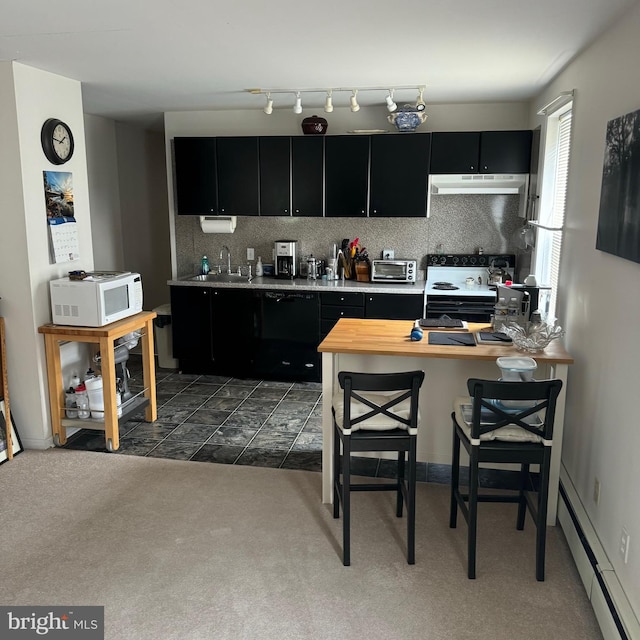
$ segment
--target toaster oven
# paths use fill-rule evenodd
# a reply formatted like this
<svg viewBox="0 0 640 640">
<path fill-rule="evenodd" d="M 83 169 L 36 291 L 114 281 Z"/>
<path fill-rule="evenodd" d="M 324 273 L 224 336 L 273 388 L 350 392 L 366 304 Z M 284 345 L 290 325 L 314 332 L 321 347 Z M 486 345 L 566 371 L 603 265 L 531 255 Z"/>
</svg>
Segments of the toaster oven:
<svg viewBox="0 0 640 640">
<path fill-rule="evenodd" d="M 408 283 L 415 284 L 417 277 L 417 260 L 401 260 L 373 259 L 371 267 L 371 281 L 376 282 L 399 283 Z"/>
</svg>

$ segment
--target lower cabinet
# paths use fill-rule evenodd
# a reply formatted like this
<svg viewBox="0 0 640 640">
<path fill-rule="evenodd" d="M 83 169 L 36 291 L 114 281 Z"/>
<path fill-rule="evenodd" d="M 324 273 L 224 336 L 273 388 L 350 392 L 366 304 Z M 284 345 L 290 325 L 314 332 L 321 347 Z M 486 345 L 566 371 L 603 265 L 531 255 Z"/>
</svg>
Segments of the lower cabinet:
<svg viewBox="0 0 640 640">
<path fill-rule="evenodd" d="M 389 294 L 376 293 L 372 294 L 365 294 L 365 318 L 397 320 L 415 320 L 423 317 L 424 305 L 424 297 L 420 294 Z"/>
<path fill-rule="evenodd" d="M 357 292 L 330 292 L 330 293 L 320 293 L 321 307 L 321 337 L 323 340 L 340 318 L 364 318 L 364 294 Z"/>
<path fill-rule="evenodd" d="M 173 354 L 179 361 L 181 370 L 185 373 L 226 375 L 243 378 L 254 376 L 256 345 L 256 310 L 252 292 L 241 289 L 221 289 L 198 287 L 171 287 Z"/>
<path fill-rule="evenodd" d="M 171 286 L 173 356 L 179 360 L 180 368 L 184 373 L 221 375 L 241 378 L 256 377 L 274 380 L 321 381 L 321 355 L 317 351 L 318 346 L 340 318 L 372 318 L 414 320 L 423 316 L 423 296 L 418 294 L 392 294 L 352 292 L 322 292 L 271 290 L 251 290 L 243 288 L 227 288 Z"/>
</svg>

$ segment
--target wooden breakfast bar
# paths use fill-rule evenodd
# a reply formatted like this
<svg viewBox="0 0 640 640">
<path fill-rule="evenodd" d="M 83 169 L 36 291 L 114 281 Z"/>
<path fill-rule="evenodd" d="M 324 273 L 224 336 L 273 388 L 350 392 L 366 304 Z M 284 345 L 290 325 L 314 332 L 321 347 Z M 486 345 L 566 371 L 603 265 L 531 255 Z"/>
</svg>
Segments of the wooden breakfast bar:
<svg viewBox="0 0 640 640">
<path fill-rule="evenodd" d="M 322 353 L 323 417 L 322 481 L 323 503 L 332 503 L 333 470 L 332 466 L 333 430 L 331 409 L 333 393 L 337 387 L 337 372 L 343 370 L 370 372 L 407 371 L 417 369 L 425 371 L 425 379 L 420 394 L 420 422 L 418 432 L 418 461 L 451 465 L 451 414 L 453 401 L 456 396 L 467 395 L 466 380 L 471 377 L 499 379 L 500 371 L 495 362 L 498 357 L 531 355 L 539 365 L 535 375 L 536 379 L 555 378 L 562 380 L 563 388 L 557 402 L 551 470 L 547 524 L 555 525 L 556 519 L 568 366 L 574 362 L 559 340 L 552 341 L 542 352 L 527 355 L 508 343 L 470 346 L 454 345 L 429 345 L 427 329 L 421 341 L 412 341 L 409 337 L 414 321 L 361 319 L 341 318 L 317 349 Z M 488 325 L 469 323 L 469 332 L 491 329 Z"/>
</svg>

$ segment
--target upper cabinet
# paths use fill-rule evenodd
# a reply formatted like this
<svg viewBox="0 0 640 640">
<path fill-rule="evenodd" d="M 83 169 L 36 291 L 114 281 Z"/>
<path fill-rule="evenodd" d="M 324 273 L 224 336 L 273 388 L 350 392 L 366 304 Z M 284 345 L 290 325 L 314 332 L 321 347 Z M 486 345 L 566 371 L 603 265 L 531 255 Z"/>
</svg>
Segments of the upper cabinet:
<svg viewBox="0 0 640 640">
<path fill-rule="evenodd" d="M 292 211 L 294 216 L 312 217 L 322 217 L 324 209 L 324 140 L 322 136 L 312 136 L 295 136 L 291 138 L 291 168 L 292 190 Z"/>
<path fill-rule="evenodd" d="M 291 137 L 259 137 L 259 176 L 260 216 L 291 216 Z"/>
<path fill-rule="evenodd" d="M 530 163 L 532 131 L 528 130 L 518 131 L 458 132 L 436 132 L 432 134 L 430 174 L 501 173 L 529 173 Z"/>
<path fill-rule="evenodd" d="M 431 140 L 431 134 L 412 134 L 399 134 L 377 135 L 371 136 L 370 197 L 369 217 L 424 217 L 426 213 L 426 202 Z"/>
<path fill-rule="evenodd" d="M 184 215 L 209 215 L 217 213 L 216 151 L 216 138 L 210 137 L 178 137 L 174 139 L 175 185 L 177 208 L 177 213 Z"/>
<path fill-rule="evenodd" d="M 218 186 L 218 213 L 226 215 L 258 215 L 259 209 L 259 164 L 258 137 L 216 137 L 217 176 Z"/>
<path fill-rule="evenodd" d="M 219 215 L 324 217 L 426 217 L 428 174 L 529 173 L 531 161 L 532 130 L 517 131 L 409 133 L 373 135 L 300 136 L 186 137 L 174 139 L 175 177 L 177 213 L 190 215 Z"/>
<path fill-rule="evenodd" d="M 531 162 L 532 130 L 522 130 L 520 131 L 496 131 L 482 132 L 480 139 L 480 173 L 529 173 Z"/>
<path fill-rule="evenodd" d="M 366 217 L 369 179 L 369 136 L 329 136 L 325 138 L 325 217 Z"/>
</svg>

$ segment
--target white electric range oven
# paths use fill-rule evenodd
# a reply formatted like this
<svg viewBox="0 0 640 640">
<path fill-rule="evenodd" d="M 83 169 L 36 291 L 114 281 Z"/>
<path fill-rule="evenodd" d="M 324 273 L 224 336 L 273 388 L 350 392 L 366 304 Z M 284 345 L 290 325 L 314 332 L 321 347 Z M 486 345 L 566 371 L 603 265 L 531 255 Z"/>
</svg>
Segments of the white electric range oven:
<svg viewBox="0 0 640 640">
<path fill-rule="evenodd" d="M 428 254 L 424 298 L 425 302 L 424 318 L 438 318 L 445 316 L 470 322 L 490 322 L 496 300 L 496 283 L 489 283 L 490 277 L 497 267 L 513 275 L 515 268 L 515 256 L 511 254 L 478 255 L 474 254 Z"/>
</svg>

